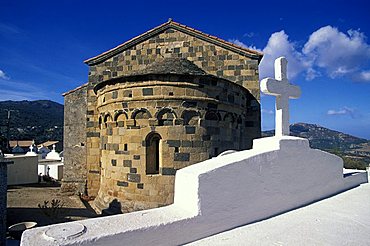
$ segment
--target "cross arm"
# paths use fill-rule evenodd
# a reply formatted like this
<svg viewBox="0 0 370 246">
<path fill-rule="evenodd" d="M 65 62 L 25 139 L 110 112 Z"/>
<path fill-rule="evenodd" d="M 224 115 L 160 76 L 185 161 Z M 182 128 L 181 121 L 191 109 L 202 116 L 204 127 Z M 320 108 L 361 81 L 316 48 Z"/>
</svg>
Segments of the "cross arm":
<svg viewBox="0 0 370 246">
<path fill-rule="evenodd" d="M 295 99 L 300 97 L 301 93 L 301 91 L 299 87 L 291 84 L 287 81 L 277 81 L 276 79 L 270 78 L 266 78 L 261 81 L 260 87 L 262 92 L 269 95 L 279 96 L 282 95 L 286 95 L 290 98 L 291 98 Z"/>
</svg>

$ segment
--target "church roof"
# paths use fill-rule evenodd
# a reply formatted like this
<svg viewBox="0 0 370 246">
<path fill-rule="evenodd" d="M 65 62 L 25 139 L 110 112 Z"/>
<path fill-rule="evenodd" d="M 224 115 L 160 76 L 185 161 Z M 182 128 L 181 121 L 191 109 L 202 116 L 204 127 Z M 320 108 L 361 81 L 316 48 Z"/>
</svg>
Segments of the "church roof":
<svg viewBox="0 0 370 246">
<path fill-rule="evenodd" d="M 157 78 L 158 80 L 158 75 L 176 75 L 188 77 L 197 76 L 202 76 L 209 79 L 222 79 L 215 76 L 208 74 L 192 62 L 184 58 L 165 58 L 156 60 L 145 68 L 141 70 L 131 72 L 123 76 L 113 78 L 101 82 L 96 84 L 94 88 L 95 92 L 106 85 L 110 84 L 114 84 L 120 81 L 135 81 L 143 79 L 150 79 Z"/>
<path fill-rule="evenodd" d="M 165 58 L 156 61 L 147 66 L 145 69 L 138 71 L 131 75 L 157 74 L 176 74 L 197 75 L 206 75 L 206 72 L 205 72 L 192 62 L 186 59 L 182 58 Z"/>
<path fill-rule="evenodd" d="M 85 87 L 87 87 L 88 83 L 86 83 L 73 89 L 62 94 L 63 97 L 72 93 L 76 91 Z"/>
<path fill-rule="evenodd" d="M 101 54 L 86 60 L 84 62 L 89 65 L 94 65 L 99 63 L 125 50 L 158 34 L 170 28 L 174 29 L 179 31 L 206 41 L 237 53 L 241 55 L 249 57 L 260 60 L 262 59 L 263 54 L 255 50 L 239 46 L 230 42 L 226 41 L 214 36 L 210 35 L 176 22 L 171 19 L 167 22 L 148 31 L 121 44 L 116 47 L 105 52 Z"/>
<path fill-rule="evenodd" d="M 53 140 L 49 141 L 51 140 L 47 141 L 38 145 L 38 147 L 44 146 L 47 147 L 51 146 L 55 144 L 59 143 L 59 141 L 51 141 Z"/>
</svg>

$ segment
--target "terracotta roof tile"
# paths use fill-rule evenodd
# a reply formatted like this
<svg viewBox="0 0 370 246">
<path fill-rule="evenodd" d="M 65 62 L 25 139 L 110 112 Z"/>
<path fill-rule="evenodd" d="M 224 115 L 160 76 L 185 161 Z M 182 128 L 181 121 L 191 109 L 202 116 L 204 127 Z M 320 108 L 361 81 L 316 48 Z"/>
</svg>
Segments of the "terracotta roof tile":
<svg viewBox="0 0 370 246">
<path fill-rule="evenodd" d="M 42 147 L 40 146 L 42 145 L 46 147 L 51 146 L 51 145 L 59 143 L 59 141 L 46 141 L 46 142 L 39 144 L 38 147 Z"/>
<path fill-rule="evenodd" d="M 9 146 L 12 148 L 16 146 L 17 145 L 19 145 L 21 147 L 29 147 L 32 143 L 33 145 L 33 140 L 10 140 L 9 142 Z"/>
</svg>

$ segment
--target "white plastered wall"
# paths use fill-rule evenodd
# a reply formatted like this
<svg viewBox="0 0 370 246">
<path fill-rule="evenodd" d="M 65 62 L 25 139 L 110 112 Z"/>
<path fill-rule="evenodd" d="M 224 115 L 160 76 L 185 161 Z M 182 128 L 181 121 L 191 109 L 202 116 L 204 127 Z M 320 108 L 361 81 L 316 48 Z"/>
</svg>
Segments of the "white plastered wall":
<svg viewBox="0 0 370 246">
<path fill-rule="evenodd" d="M 37 183 L 38 181 L 38 156 L 30 156 L 23 155 L 19 156 L 15 156 L 7 157 L 7 160 L 13 161 L 15 163 L 11 165 L 8 165 L 7 173 L 8 177 L 8 182 L 7 180 L 8 185 L 13 185 L 28 184 Z"/>
<path fill-rule="evenodd" d="M 306 139 L 285 136 L 260 139 L 255 140 L 253 149 L 229 154 L 208 160 L 198 164 L 179 170 L 176 175 L 174 204 L 166 207 L 126 214 L 55 225 L 28 230 L 23 234 L 21 245 L 162 245 L 177 245 L 186 243 L 243 225 L 267 218 L 275 215 L 316 201 L 361 184 L 367 181 L 367 173 L 359 173 L 343 178 L 343 163 L 339 157 L 319 150 L 310 149 Z"/>
</svg>

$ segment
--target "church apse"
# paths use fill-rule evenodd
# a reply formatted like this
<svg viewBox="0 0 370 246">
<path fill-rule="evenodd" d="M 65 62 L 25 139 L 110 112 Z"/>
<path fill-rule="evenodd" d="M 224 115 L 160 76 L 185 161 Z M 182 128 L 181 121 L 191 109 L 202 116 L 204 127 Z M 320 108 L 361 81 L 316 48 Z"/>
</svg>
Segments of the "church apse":
<svg viewBox="0 0 370 246">
<path fill-rule="evenodd" d="M 260 121 L 258 66 L 263 54 L 252 50 L 239 47 L 215 37 L 203 33 L 175 22 L 169 21 L 113 49 L 86 61 L 89 66 L 89 81 L 87 87 L 86 146 L 87 192 L 89 196 L 96 197 L 95 204 L 99 210 L 105 209 L 112 200 L 119 199 L 123 212 L 157 207 L 173 203 L 174 177 L 177 170 L 213 157 L 229 149 L 238 150 L 251 148 L 253 139 L 259 137 L 261 132 Z"/>
<path fill-rule="evenodd" d="M 101 151 L 101 183 L 96 202 L 97 208 L 102 209 L 114 198 L 119 198 L 123 211 L 131 211 L 146 208 L 151 208 L 168 204 L 173 202 L 173 188 L 174 176 L 177 170 L 187 166 L 213 157 L 226 150 L 232 149 L 238 150 L 251 148 L 251 140 L 244 137 L 248 131 L 248 112 L 252 112 L 251 101 L 256 100 L 249 91 L 241 86 L 222 78 L 207 74 L 193 63 L 185 59 L 177 58 L 164 58 L 150 64 L 147 69 L 135 73 L 99 83 L 94 87 L 97 97 L 97 106 L 101 121 L 100 131 Z"/>
</svg>

